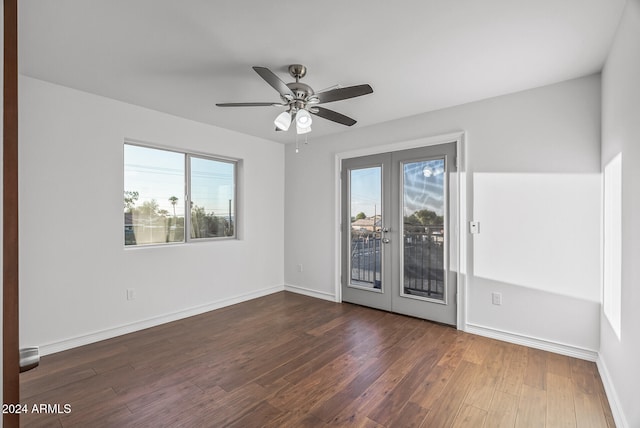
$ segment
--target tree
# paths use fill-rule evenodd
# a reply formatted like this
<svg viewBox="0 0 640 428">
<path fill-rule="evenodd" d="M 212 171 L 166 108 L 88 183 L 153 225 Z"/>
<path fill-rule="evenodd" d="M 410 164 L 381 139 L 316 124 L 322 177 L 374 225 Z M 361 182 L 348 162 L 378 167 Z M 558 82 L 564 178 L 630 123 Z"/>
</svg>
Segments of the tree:
<svg viewBox="0 0 640 428">
<path fill-rule="evenodd" d="M 144 201 L 141 207 L 137 208 L 138 216 L 146 217 L 150 219 L 154 218 L 158 216 L 158 212 L 159 206 L 155 198 L 148 201 Z"/>
<path fill-rule="evenodd" d="M 191 213 L 191 229 L 190 233 L 192 238 L 205 238 L 227 236 L 233 236 L 233 225 L 225 218 L 221 216 L 216 216 L 213 211 L 206 213 L 205 208 L 194 204 Z"/>
<path fill-rule="evenodd" d="M 168 200 L 169 200 L 173 208 L 173 217 L 174 229 L 176 229 L 177 225 L 176 218 L 176 205 L 179 199 L 175 196 L 171 196 Z M 169 241 L 170 237 L 171 221 L 169 218 L 169 225 L 167 233 L 167 241 Z M 174 240 L 175 238 L 175 230 L 174 231 Z"/>
<path fill-rule="evenodd" d="M 139 197 L 139 192 L 135 191 L 124 191 L 124 206 L 125 212 L 131 212 L 135 205 Z"/>
<path fill-rule="evenodd" d="M 437 215 L 437 213 L 431 210 L 423 209 L 424 210 L 419 210 L 413 213 L 409 216 L 404 217 L 405 230 L 409 232 L 424 232 L 426 226 L 439 226 L 443 225 L 444 221 L 444 217 Z"/>
<path fill-rule="evenodd" d="M 176 205 L 179 199 L 175 196 L 171 196 L 168 200 L 169 200 L 173 207 L 173 211 L 174 217 L 176 217 L 176 213 L 175 208 L 176 210 Z"/>
<path fill-rule="evenodd" d="M 416 212 L 414 214 L 418 219 L 422 225 L 426 226 L 431 225 L 442 225 L 444 220 L 443 216 L 439 216 L 433 211 L 424 209 Z"/>
<path fill-rule="evenodd" d="M 355 220 L 365 219 L 366 218 L 366 214 L 363 212 L 361 212 L 356 215 Z"/>
</svg>

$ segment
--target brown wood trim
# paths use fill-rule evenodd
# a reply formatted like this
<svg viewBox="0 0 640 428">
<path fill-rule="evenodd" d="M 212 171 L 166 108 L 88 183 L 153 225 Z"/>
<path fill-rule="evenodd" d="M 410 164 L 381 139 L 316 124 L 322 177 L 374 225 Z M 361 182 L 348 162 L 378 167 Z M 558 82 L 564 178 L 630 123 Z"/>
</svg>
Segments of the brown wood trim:
<svg viewBox="0 0 640 428">
<path fill-rule="evenodd" d="M 17 0 L 4 0 L 4 65 L 3 138 L 3 399 L 4 403 L 19 403 L 19 334 L 18 297 L 19 291 L 18 248 L 18 91 Z M 19 427 L 19 414 L 3 414 L 3 423 L 5 427 Z"/>
</svg>

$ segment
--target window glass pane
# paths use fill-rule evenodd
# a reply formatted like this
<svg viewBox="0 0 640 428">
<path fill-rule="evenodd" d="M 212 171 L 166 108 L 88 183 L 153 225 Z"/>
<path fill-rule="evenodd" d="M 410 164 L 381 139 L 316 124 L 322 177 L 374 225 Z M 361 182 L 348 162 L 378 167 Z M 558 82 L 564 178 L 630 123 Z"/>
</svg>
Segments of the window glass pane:
<svg viewBox="0 0 640 428">
<path fill-rule="evenodd" d="M 445 242 L 445 163 L 444 159 L 437 159 L 406 163 L 403 164 L 403 291 L 402 296 L 414 296 L 440 300 L 444 300 L 445 280 L 444 254 Z"/>
<path fill-rule="evenodd" d="M 124 225 L 125 245 L 141 245 L 184 241 L 184 154 L 163 150 L 154 149 L 125 144 L 124 149 Z"/>
<path fill-rule="evenodd" d="M 196 157 L 190 157 L 190 174 L 191 218 L 190 237 L 194 239 L 223 237 L 230 237 L 235 236 L 235 163 Z"/>
<path fill-rule="evenodd" d="M 381 247 L 380 242 L 381 238 L 382 212 L 382 166 L 377 166 L 361 169 L 354 169 L 350 171 L 350 194 L 351 240 L 350 285 L 381 290 L 382 286 L 381 277 Z"/>
</svg>

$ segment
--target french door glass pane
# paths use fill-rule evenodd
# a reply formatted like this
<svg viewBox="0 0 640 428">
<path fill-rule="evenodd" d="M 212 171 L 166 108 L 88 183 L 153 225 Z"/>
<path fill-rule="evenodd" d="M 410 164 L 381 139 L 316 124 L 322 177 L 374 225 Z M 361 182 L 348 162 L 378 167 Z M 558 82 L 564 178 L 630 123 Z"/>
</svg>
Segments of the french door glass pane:
<svg viewBox="0 0 640 428">
<path fill-rule="evenodd" d="M 350 285 L 359 287 L 382 290 L 381 275 L 381 246 L 380 237 L 382 221 L 382 166 L 365 168 L 350 170 L 350 202 L 349 200 L 351 222 L 350 247 L 351 254 L 350 265 Z"/>
<path fill-rule="evenodd" d="M 403 163 L 403 291 L 402 295 L 409 297 L 426 298 L 444 301 L 445 279 L 444 269 L 445 233 L 445 159 L 433 159 L 423 161 Z"/>
</svg>

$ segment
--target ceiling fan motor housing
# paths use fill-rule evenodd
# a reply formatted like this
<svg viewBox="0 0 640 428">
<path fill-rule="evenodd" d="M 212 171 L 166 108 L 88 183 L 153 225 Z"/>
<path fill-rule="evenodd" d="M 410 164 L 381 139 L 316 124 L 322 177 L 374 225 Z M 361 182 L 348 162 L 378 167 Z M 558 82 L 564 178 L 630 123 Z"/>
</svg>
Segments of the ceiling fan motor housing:
<svg viewBox="0 0 640 428">
<path fill-rule="evenodd" d="M 310 86 L 300 82 L 293 82 L 285 84 L 290 88 L 294 95 L 294 100 L 289 100 L 283 97 L 283 101 L 289 104 L 289 106 L 298 109 L 305 108 L 306 104 L 311 101 L 312 103 L 312 98 L 311 98 L 314 94 L 313 90 Z"/>
</svg>

